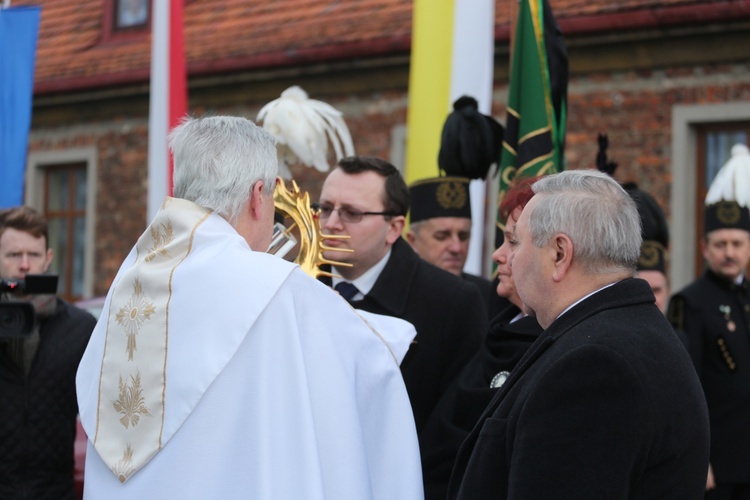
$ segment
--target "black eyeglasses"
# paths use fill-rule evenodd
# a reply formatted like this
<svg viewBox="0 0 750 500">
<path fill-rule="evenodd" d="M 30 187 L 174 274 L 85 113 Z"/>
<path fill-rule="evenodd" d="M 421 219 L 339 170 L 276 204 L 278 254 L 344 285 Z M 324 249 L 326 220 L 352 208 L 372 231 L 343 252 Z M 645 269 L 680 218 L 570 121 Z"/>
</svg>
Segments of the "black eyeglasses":
<svg viewBox="0 0 750 500">
<path fill-rule="evenodd" d="M 318 207 L 321 221 L 329 218 L 334 210 L 336 211 L 341 221 L 348 223 L 356 223 L 361 221 L 364 216 L 369 215 L 396 216 L 400 214 L 389 212 L 377 212 L 361 211 L 346 207 L 340 207 L 336 209 L 332 206 L 328 205 L 319 205 Z"/>
</svg>

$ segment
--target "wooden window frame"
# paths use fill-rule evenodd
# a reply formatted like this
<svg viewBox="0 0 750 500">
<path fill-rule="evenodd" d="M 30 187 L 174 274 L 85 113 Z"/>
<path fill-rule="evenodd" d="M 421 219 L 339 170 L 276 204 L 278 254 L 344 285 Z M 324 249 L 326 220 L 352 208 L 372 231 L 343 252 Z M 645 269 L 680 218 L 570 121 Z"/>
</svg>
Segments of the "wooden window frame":
<svg viewBox="0 0 750 500">
<path fill-rule="evenodd" d="M 86 206 L 77 209 L 72 205 L 76 195 L 75 182 L 75 176 L 70 175 L 68 185 L 68 194 L 69 206 L 54 210 L 50 209 L 48 205 L 50 197 L 50 180 L 52 172 L 67 170 L 72 173 L 81 168 L 88 175 L 86 162 L 73 162 L 54 165 L 45 167 L 43 179 L 43 213 L 48 222 L 57 219 L 64 219 L 71 221 L 78 217 L 86 218 Z M 75 234 L 74 225 L 70 221 L 67 225 L 65 261 L 60 260 L 60 255 L 57 261 L 59 274 L 63 274 L 67 277 L 65 290 L 58 290 L 58 295 L 65 300 L 72 302 L 81 299 L 83 295 L 73 295 L 72 290 L 73 277 L 74 241 Z M 81 281 L 82 289 L 85 289 L 85 276 L 81 275 Z M 47 241 L 48 247 L 52 248 L 51 242 Z"/>
</svg>

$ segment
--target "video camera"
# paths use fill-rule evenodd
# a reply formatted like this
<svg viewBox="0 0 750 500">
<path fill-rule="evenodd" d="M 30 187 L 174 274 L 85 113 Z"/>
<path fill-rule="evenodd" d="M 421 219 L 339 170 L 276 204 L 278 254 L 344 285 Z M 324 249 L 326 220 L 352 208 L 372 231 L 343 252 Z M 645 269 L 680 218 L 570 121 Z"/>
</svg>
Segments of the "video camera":
<svg viewBox="0 0 750 500">
<path fill-rule="evenodd" d="M 18 295 L 55 294 L 57 289 L 58 276 L 53 274 L 27 275 L 23 280 L 14 280 L 0 279 L 0 341 L 13 338 L 22 338 L 31 334 L 34 328 L 36 315 L 34 307 L 30 302 L 14 300 L 3 300 L 4 294 Z"/>
</svg>

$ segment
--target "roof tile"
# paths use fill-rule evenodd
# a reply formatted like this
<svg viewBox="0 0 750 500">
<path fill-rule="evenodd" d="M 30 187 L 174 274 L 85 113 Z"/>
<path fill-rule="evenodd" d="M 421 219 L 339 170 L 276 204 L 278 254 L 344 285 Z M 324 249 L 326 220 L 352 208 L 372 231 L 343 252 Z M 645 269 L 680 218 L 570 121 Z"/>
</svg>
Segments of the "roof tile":
<svg viewBox="0 0 750 500">
<path fill-rule="evenodd" d="M 277 0 L 261 2 L 242 0 L 187 0 L 184 9 L 185 43 L 188 67 L 221 68 L 221 61 L 240 59 L 250 67 L 250 62 L 256 60 L 260 64 L 290 64 L 313 57 L 309 49 L 354 46 L 349 56 L 376 55 L 380 52 L 408 51 L 411 33 L 412 3 L 402 0 Z M 105 0 L 13 0 L 13 6 L 42 4 L 42 12 L 35 79 L 38 87 L 74 79 L 130 74 L 139 75 L 133 78 L 146 79 L 150 61 L 150 33 L 148 29 L 139 34 L 105 39 L 103 29 Z M 550 0 L 558 20 L 596 14 L 607 14 L 671 6 L 727 2 L 712 0 Z M 508 27 L 511 0 L 496 0 L 496 27 Z M 394 39 L 395 43 L 371 43 Z"/>
</svg>

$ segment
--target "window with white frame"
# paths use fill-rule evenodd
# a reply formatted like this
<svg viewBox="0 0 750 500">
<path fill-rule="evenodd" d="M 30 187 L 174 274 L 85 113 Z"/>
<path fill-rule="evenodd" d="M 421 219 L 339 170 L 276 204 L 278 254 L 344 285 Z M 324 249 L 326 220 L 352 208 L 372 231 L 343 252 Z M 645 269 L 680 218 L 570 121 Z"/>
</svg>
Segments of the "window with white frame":
<svg viewBox="0 0 750 500">
<path fill-rule="evenodd" d="M 750 142 L 750 101 L 736 103 L 675 106 L 672 111 L 672 178 L 670 236 L 670 284 L 673 290 L 679 290 L 702 273 L 704 266 L 700 245 L 703 231 L 703 205 L 708 188 L 719 169 L 727 162 L 733 144 Z"/>
</svg>

